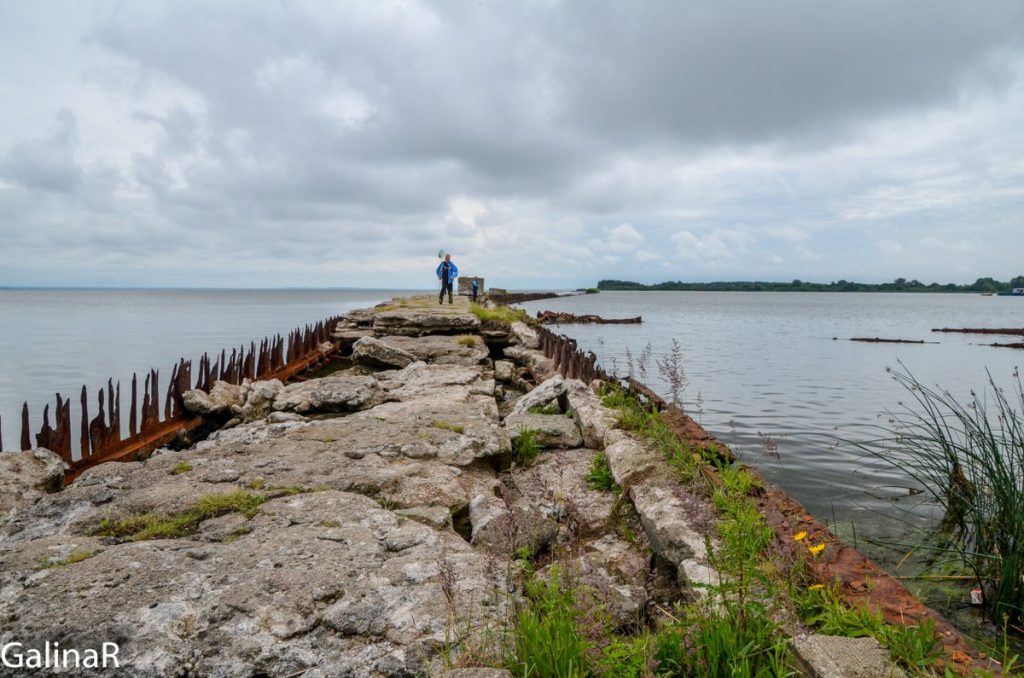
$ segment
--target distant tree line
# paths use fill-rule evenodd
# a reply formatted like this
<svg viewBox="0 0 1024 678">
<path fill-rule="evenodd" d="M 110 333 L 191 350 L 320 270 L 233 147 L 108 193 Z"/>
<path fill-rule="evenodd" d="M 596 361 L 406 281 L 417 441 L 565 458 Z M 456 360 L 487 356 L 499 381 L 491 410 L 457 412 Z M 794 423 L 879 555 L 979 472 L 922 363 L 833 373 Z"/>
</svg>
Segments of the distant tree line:
<svg viewBox="0 0 1024 678">
<path fill-rule="evenodd" d="M 648 285 L 631 281 L 611 280 L 600 280 L 597 285 L 598 290 L 617 291 L 648 291 L 653 290 L 676 291 L 757 291 L 840 292 L 923 292 L 994 293 L 1024 287 L 1024 276 L 1018 276 L 1005 283 L 989 277 L 979 278 L 974 283 L 961 285 L 953 283 L 942 284 L 934 282 L 927 284 L 915 279 L 896 278 L 893 282 L 872 284 L 841 280 L 824 283 L 807 282 L 796 279 L 791 282 L 738 281 L 730 282 L 693 282 L 671 281 Z"/>
</svg>

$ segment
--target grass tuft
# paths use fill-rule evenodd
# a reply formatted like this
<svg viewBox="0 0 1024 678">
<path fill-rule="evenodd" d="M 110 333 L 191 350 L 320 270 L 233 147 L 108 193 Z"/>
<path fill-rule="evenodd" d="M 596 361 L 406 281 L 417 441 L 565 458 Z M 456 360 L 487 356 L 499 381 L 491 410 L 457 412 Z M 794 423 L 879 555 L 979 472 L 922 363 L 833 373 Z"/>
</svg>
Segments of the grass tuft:
<svg viewBox="0 0 1024 678">
<path fill-rule="evenodd" d="M 432 426 L 437 429 L 451 431 L 460 434 L 464 434 L 465 430 L 463 425 L 454 425 L 446 421 L 441 420 L 433 422 Z"/>
<path fill-rule="evenodd" d="M 95 555 L 92 550 L 76 550 L 65 558 L 54 561 L 44 558 L 40 560 L 39 569 L 48 569 L 66 566 L 81 562 Z"/>
<path fill-rule="evenodd" d="M 493 308 L 487 308 L 478 304 L 473 303 L 471 306 L 471 312 L 482 322 L 490 321 L 505 324 L 510 324 L 516 321 L 525 321 L 527 315 L 524 310 L 507 306 L 497 306 Z"/>
<path fill-rule="evenodd" d="M 540 405 L 536 405 L 528 409 L 528 412 L 532 414 L 553 415 L 558 415 L 563 414 L 557 400 L 544 406 Z"/>
<path fill-rule="evenodd" d="M 477 345 L 477 337 L 469 335 L 460 336 L 457 340 L 458 344 L 465 347 L 472 348 Z"/>
<path fill-rule="evenodd" d="M 524 427 L 519 429 L 518 433 L 512 440 L 512 452 L 514 461 L 521 466 L 530 466 L 540 454 L 543 449 L 538 439 L 538 430 Z"/>
<path fill-rule="evenodd" d="M 600 451 L 595 453 L 592 459 L 590 468 L 585 478 L 588 485 L 591 489 L 609 492 L 620 493 L 621 489 L 616 482 L 610 468 L 608 457 L 605 453 Z"/>
<path fill-rule="evenodd" d="M 190 508 L 178 513 L 169 515 L 152 512 L 130 516 L 114 521 L 105 516 L 92 534 L 123 540 L 140 541 L 154 539 L 167 539 L 184 537 L 196 532 L 200 524 L 205 520 L 229 513 L 238 512 L 251 519 L 258 511 L 258 507 L 269 498 L 265 496 L 251 494 L 243 490 L 234 490 L 225 493 L 203 496 Z"/>
<path fill-rule="evenodd" d="M 171 473 L 173 475 L 179 475 L 187 472 L 192 470 L 193 466 L 186 462 L 182 461 L 178 463 L 172 468 Z"/>
</svg>

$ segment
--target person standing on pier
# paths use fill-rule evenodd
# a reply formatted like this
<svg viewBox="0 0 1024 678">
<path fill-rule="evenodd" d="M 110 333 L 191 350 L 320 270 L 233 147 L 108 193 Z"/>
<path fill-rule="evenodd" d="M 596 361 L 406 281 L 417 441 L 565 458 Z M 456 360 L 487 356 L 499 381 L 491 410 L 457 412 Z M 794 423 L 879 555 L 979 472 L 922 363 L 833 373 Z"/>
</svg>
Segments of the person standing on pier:
<svg viewBox="0 0 1024 678">
<path fill-rule="evenodd" d="M 449 303 L 453 304 L 453 284 L 458 275 L 458 270 L 456 265 L 451 260 L 451 255 L 446 253 L 443 260 L 437 268 L 436 273 L 441 282 L 441 288 L 439 296 L 439 304 L 443 304 L 444 292 L 447 291 Z"/>
<path fill-rule="evenodd" d="M 477 278 L 473 278 L 471 286 L 472 292 L 472 300 L 475 304 L 477 301 L 479 286 L 479 282 Z"/>
</svg>

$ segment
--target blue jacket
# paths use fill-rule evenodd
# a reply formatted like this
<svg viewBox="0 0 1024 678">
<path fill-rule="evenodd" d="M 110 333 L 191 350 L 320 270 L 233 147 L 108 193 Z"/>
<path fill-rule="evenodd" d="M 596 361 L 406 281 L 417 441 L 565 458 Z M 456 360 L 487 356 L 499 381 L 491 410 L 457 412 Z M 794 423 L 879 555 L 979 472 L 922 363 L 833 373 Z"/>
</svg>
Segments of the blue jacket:
<svg viewBox="0 0 1024 678">
<path fill-rule="evenodd" d="M 449 282 L 454 281 L 458 276 L 458 271 L 457 267 L 453 261 L 449 261 Z M 442 273 L 442 267 L 444 262 L 440 263 L 436 270 L 436 275 L 438 279 L 441 279 Z"/>
</svg>

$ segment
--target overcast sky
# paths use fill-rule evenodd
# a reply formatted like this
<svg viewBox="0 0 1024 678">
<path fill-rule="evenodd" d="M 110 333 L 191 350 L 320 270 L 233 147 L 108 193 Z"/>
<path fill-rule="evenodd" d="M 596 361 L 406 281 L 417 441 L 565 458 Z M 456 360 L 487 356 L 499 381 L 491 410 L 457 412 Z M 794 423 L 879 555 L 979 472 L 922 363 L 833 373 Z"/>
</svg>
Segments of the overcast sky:
<svg viewBox="0 0 1024 678">
<path fill-rule="evenodd" d="M 605 278 L 641 280 L 890 280 L 898 276 L 944 282 L 1024 274 L 1024 3 L 917 0 L 646 2 L 559 1 L 343 2 L 121 2 L 0 2 L 0 285 L 271 286 L 430 286 L 440 247 L 451 251 L 461 270 L 509 287 L 577 287 Z"/>
</svg>

